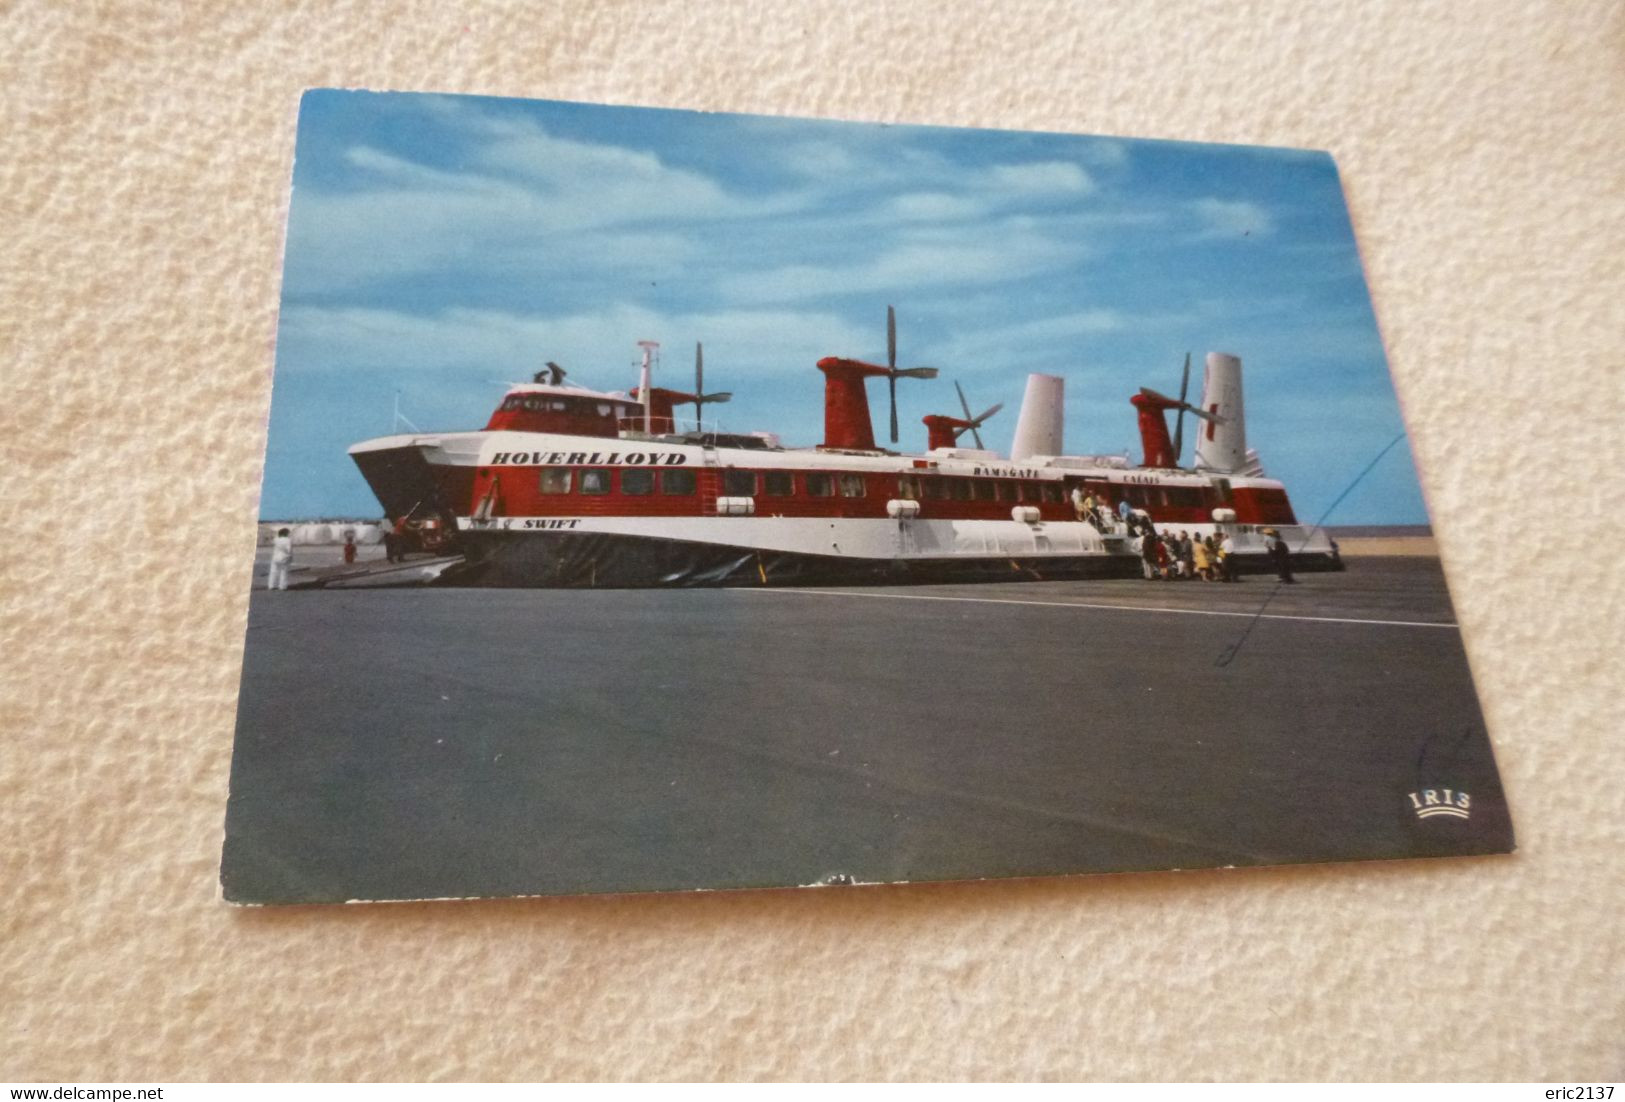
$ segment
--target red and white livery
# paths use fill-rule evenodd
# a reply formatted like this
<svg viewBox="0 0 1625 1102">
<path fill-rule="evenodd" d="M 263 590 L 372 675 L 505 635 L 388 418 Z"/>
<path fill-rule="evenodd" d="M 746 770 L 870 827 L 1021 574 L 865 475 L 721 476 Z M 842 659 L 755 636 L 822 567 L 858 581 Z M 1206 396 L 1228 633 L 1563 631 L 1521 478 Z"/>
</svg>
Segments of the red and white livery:
<svg viewBox="0 0 1625 1102">
<path fill-rule="evenodd" d="M 925 417 L 931 445 L 923 454 L 903 454 L 876 446 L 865 387 L 870 378 L 932 377 L 934 368 L 897 369 L 894 336 L 889 366 L 832 356 L 816 365 L 825 377 L 825 440 L 816 447 L 785 447 L 769 433 L 742 435 L 679 430 L 674 407 L 727 400 L 728 395 L 678 392 L 651 386 L 652 343 L 645 341 L 641 385 L 630 392 L 597 391 L 567 383 L 556 365 L 508 391 L 483 430 L 390 436 L 358 443 L 348 450 L 392 521 L 433 519 L 455 530 L 465 562 L 441 576 L 450 584 L 605 587 L 1006 581 L 1140 575 L 1139 539 L 1121 519 L 1123 509 L 1163 530 L 1230 536 L 1240 562 L 1263 566 L 1266 528 L 1278 529 L 1299 569 L 1336 568 L 1336 550 L 1325 534 L 1298 523 L 1281 482 L 1267 478 L 1246 445 L 1239 359 L 1214 352 L 1207 359 L 1201 405 L 1192 406 L 1145 389 L 1134 396 L 1146 455 L 1138 466 L 1124 456 L 1062 455 L 1062 379 L 1030 375 L 1010 455 L 958 444 L 992 414 Z M 1200 430 L 1191 467 L 1183 469 L 1163 416 L 1172 408 L 1196 415 Z M 1087 494 L 1101 507 L 1090 520 L 1080 519 L 1074 502 Z"/>
</svg>

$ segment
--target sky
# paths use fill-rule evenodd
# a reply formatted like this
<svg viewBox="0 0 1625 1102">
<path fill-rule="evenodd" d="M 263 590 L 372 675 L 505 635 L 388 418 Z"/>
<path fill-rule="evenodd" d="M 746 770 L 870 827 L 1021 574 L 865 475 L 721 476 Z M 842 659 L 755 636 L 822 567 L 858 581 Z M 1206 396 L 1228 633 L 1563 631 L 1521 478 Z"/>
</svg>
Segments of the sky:
<svg viewBox="0 0 1625 1102">
<path fill-rule="evenodd" d="M 1204 354 L 1223 350 L 1243 359 L 1248 441 L 1270 476 L 1284 480 L 1300 521 L 1316 522 L 1403 427 L 1335 167 L 1326 153 L 1040 133 L 834 122 L 491 98 L 337 91 L 307 92 L 300 111 L 261 515 L 268 518 L 374 515 L 379 509 L 345 449 L 395 429 L 395 409 L 422 431 L 480 429 L 508 386 L 556 360 L 578 384 L 610 391 L 636 386 L 639 339 L 662 343 L 657 385 L 692 389 L 696 341 L 704 344 L 706 390 L 731 390 L 733 402 L 706 410 L 724 432 L 775 431 L 792 447 L 821 442 L 823 377 L 813 365 L 829 354 L 885 362 L 887 305 L 896 308 L 899 366 L 938 366 L 939 379 L 899 381 L 900 450 L 923 451 L 926 413 L 959 413 L 956 380 L 975 409 L 1006 403 L 982 431 L 986 446 L 1007 454 L 1028 373 L 1065 377 L 1067 453 L 1142 455 L 1129 397 L 1142 385 L 1177 395 L 1184 356 L 1193 354 L 1191 401 L 1198 401 Z M 1407 444 L 1390 450 L 1325 519 L 1331 525 L 1427 522 Z M 884 381 L 869 385 L 877 440 L 888 432 Z"/>
</svg>

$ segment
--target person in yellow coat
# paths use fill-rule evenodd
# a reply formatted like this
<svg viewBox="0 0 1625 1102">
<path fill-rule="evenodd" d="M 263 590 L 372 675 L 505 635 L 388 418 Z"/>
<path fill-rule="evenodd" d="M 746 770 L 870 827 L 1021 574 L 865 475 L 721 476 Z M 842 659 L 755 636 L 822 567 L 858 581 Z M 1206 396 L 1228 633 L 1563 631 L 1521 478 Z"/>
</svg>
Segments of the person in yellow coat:
<svg viewBox="0 0 1625 1102">
<path fill-rule="evenodd" d="M 1211 562 L 1206 541 L 1200 538 L 1195 538 L 1192 543 L 1192 552 L 1194 564 L 1194 572 L 1197 577 L 1205 581 L 1212 581 Z"/>
</svg>

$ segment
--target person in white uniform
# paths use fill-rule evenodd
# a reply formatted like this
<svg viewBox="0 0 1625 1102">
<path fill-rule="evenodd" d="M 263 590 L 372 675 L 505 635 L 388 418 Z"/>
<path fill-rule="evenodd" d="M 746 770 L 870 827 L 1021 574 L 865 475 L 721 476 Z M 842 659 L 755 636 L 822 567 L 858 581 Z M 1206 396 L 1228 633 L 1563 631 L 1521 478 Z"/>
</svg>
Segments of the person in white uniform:
<svg viewBox="0 0 1625 1102">
<path fill-rule="evenodd" d="M 288 574 L 292 551 L 292 542 L 290 528 L 280 528 L 274 541 L 270 564 L 270 571 L 267 584 L 267 589 L 286 590 L 288 583 Z"/>
</svg>

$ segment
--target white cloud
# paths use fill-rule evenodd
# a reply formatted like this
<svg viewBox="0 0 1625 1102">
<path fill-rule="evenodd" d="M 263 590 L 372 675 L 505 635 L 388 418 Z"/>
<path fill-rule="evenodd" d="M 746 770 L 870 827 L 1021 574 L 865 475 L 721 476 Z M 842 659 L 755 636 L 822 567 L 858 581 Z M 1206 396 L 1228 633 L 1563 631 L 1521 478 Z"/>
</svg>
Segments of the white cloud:
<svg viewBox="0 0 1625 1102">
<path fill-rule="evenodd" d="M 539 131 L 484 146 L 476 162 L 483 167 L 533 188 L 553 216 L 554 225 L 573 228 L 641 222 L 726 218 L 752 213 L 758 202 L 729 196 L 718 184 L 701 174 L 668 166 L 654 155 L 611 145 L 582 142 L 553 137 Z"/>
<path fill-rule="evenodd" d="M 1055 238 L 1016 219 L 951 228 L 927 227 L 901 234 L 896 240 L 876 247 L 871 257 L 839 265 L 793 264 L 769 270 L 728 275 L 719 280 L 719 291 L 729 300 L 749 302 L 781 302 L 851 294 L 877 293 L 892 296 L 938 287 L 996 285 L 1064 267 L 1080 258 L 1085 249 L 1077 240 Z"/>
<path fill-rule="evenodd" d="M 1093 191 L 1093 181 L 1083 169 L 1069 162 L 1041 162 L 995 165 L 977 172 L 961 173 L 945 168 L 939 173 L 938 188 L 930 191 L 909 191 L 896 196 L 879 208 L 883 217 L 910 222 L 941 221 L 963 221 L 986 216 L 997 210 L 1017 211 L 1024 202 L 1062 198 L 1077 199 Z"/>
<path fill-rule="evenodd" d="M 1076 362 L 1080 344 L 1087 344 L 1089 338 L 1126 329 L 1131 320 L 1120 311 L 1102 308 L 1089 308 L 1009 325 L 982 328 L 958 334 L 930 349 L 930 354 L 939 358 L 945 363 L 971 365 L 986 363 Z"/>
<path fill-rule="evenodd" d="M 352 146 L 342 155 L 347 163 L 370 174 L 390 188 L 403 189 L 462 191 L 505 191 L 497 182 L 473 174 L 448 172 L 431 168 L 368 146 Z"/>
<path fill-rule="evenodd" d="M 488 272 L 492 266 L 579 275 L 640 263 L 649 279 L 660 279 L 693 254 L 687 230 L 697 225 L 785 214 L 807 203 L 807 195 L 794 193 L 765 197 L 735 197 L 704 174 L 669 166 L 654 155 L 612 144 L 556 138 L 530 123 L 494 119 L 453 102 L 435 108 L 466 128 L 492 137 L 461 172 L 438 169 L 363 145 L 344 151 L 364 187 L 345 191 L 300 190 L 290 228 L 287 282 L 299 294 L 332 292 L 424 273 Z"/>
<path fill-rule="evenodd" d="M 1107 169 L 1119 169 L 1125 167 L 1130 159 L 1128 142 L 1119 139 L 1095 138 L 1078 147 L 1078 155 L 1093 165 Z"/>
<path fill-rule="evenodd" d="M 446 174 L 365 150 L 354 150 L 351 158 L 379 173 L 383 186 L 350 193 L 301 193 L 290 228 L 287 268 L 287 286 L 298 294 L 334 292 L 424 273 L 477 272 L 483 282 L 493 271 L 566 272 L 576 279 L 587 273 L 637 271 L 650 280 L 668 277 L 693 256 L 693 240 L 684 232 L 690 223 L 672 209 L 660 210 L 649 190 L 688 215 L 721 217 L 723 211 L 702 182 L 668 187 L 671 181 L 622 183 L 595 189 L 590 178 L 547 196 L 522 185 L 473 174 Z M 648 217 L 658 218 L 658 227 L 644 223 Z"/>
<path fill-rule="evenodd" d="M 770 155 L 783 171 L 814 179 L 849 176 L 855 175 L 869 167 L 862 164 L 849 146 L 840 142 L 824 140 L 813 140 L 768 147 L 774 151 Z"/>
<path fill-rule="evenodd" d="M 987 184 L 996 191 L 1027 196 L 1080 196 L 1092 190 L 1094 182 L 1081 166 L 1058 160 L 993 166 L 986 174 Z"/>
<path fill-rule="evenodd" d="M 1273 221 L 1268 211 L 1256 203 L 1246 201 L 1205 198 L 1191 202 L 1190 206 L 1200 225 L 1199 237 L 1204 239 L 1247 236 L 1263 236 L 1273 231 Z"/>
<path fill-rule="evenodd" d="M 889 216 L 904 221 L 958 221 L 978 217 L 985 213 L 986 205 L 966 197 L 939 192 L 912 192 L 897 196 L 886 205 L 886 211 Z"/>
<path fill-rule="evenodd" d="M 364 308 L 290 307 L 283 312 L 279 334 L 279 371 L 459 377 L 471 385 L 529 378 L 548 359 L 563 364 L 576 382 L 604 390 L 634 386 L 638 339 L 662 341 L 669 385 L 683 386 L 691 376 L 693 343 L 705 343 L 709 386 L 727 388 L 743 376 L 758 377 L 810 372 L 818 358 L 872 345 L 884 339 L 857 329 L 832 313 L 773 309 L 663 312 L 617 303 L 589 313 L 549 316 L 454 308 L 430 315 Z"/>
</svg>

